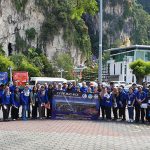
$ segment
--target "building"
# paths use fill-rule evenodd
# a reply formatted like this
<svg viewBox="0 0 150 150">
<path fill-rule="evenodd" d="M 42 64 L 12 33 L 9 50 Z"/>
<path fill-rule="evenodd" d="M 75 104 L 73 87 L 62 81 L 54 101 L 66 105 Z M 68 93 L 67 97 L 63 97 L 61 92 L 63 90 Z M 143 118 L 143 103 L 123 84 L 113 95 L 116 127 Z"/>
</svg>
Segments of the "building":
<svg viewBox="0 0 150 150">
<path fill-rule="evenodd" d="M 138 60 L 136 59 L 141 59 L 145 61 L 150 61 L 150 46 L 142 45 L 135 45 L 131 46 L 122 48 L 114 48 L 106 50 L 104 51 L 106 52 L 110 52 L 110 60 L 107 61 L 107 65 L 108 70 L 107 70 L 109 77 L 109 81 L 124 81 L 128 83 L 136 82 L 136 80 L 135 75 L 131 72 L 133 71 L 129 68 L 129 64 L 132 62 Z M 150 82 L 150 76 L 148 76 L 144 79 L 148 82 Z"/>
</svg>

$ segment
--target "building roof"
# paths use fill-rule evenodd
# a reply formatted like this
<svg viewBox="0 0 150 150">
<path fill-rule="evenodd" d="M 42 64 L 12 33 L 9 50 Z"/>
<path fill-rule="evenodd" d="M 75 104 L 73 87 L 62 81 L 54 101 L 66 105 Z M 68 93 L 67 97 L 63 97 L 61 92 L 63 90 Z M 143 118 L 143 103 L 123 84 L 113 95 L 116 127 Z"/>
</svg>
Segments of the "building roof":
<svg viewBox="0 0 150 150">
<path fill-rule="evenodd" d="M 105 50 L 104 51 L 106 52 L 119 51 L 117 50 L 122 51 L 128 51 L 137 49 L 141 50 L 145 49 L 143 50 L 150 50 L 150 45 L 131 45 L 133 46 L 125 47 L 117 48 L 113 48 Z"/>
</svg>

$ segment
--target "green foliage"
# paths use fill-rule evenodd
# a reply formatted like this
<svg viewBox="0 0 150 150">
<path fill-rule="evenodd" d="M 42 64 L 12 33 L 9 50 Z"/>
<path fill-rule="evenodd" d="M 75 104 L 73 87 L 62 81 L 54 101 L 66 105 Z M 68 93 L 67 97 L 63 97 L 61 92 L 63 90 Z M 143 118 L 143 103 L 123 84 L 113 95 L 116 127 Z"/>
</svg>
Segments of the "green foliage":
<svg viewBox="0 0 150 150">
<path fill-rule="evenodd" d="M 12 0 L 13 4 L 15 5 L 16 9 L 18 12 L 26 10 L 25 9 L 25 7 L 28 1 L 29 0 Z"/>
<path fill-rule="evenodd" d="M 106 64 L 107 62 L 110 58 L 110 52 L 104 52 L 103 55 L 103 59 L 102 57 L 103 64 Z"/>
<path fill-rule="evenodd" d="M 62 53 L 64 54 L 61 54 L 57 56 L 56 55 L 55 62 L 55 63 L 58 69 L 63 69 L 63 70 L 68 72 L 65 73 L 64 71 L 63 76 L 63 77 L 67 79 L 72 79 L 73 65 L 73 60 L 70 56 L 70 55 L 66 53 Z"/>
<path fill-rule="evenodd" d="M 26 31 L 26 35 L 29 41 L 30 40 L 34 40 L 36 35 L 37 34 L 35 29 L 33 28 L 28 29 Z"/>
<path fill-rule="evenodd" d="M 9 67 L 14 67 L 14 65 L 12 61 L 10 61 L 10 59 L 1 55 L 0 56 L 0 72 L 7 72 Z"/>
<path fill-rule="evenodd" d="M 86 0 L 59 0 L 43 0 L 45 1 L 36 0 L 36 4 L 43 13 L 46 19 L 45 20 L 43 24 L 41 29 L 40 42 L 43 46 L 47 41 L 51 40 L 51 42 L 54 38 L 54 36 L 59 34 L 61 29 L 63 29 L 64 33 L 63 37 L 69 46 L 75 45 L 77 47 L 88 57 L 89 55 L 89 51 L 91 51 L 91 44 L 87 26 L 85 24 L 84 20 L 82 19 L 82 15 L 86 13 L 90 13 L 93 14 L 97 12 L 97 4 L 95 0 L 91 0 L 90 2 Z M 84 9 L 83 13 L 77 13 L 82 9 Z"/>
<path fill-rule="evenodd" d="M 0 46 L 0 55 L 5 56 L 5 50 L 4 52 L 3 47 L 1 43 Z"/>
<path fill-rule="evenodd" d="M 134 30 L 132 35 L 133 43 L 137 44 L 137 43 L 142 45 L 146 45 L 150 44 L 150 24 L 149 26 L 150 22 L 150 15 L 143 10 L 141 6 L 142 5 L 139 5 L 135 3 L 132 11 L 133 11 L 132 15 L 134 23 Z"/>
<path fill-rule="evenodd" d="M 17 70 L 22 71 L 27 71 L 29 74 L 29 76 L 41 76 L 40 70 L 35 66 L 27 61 L 28 60 L 23 59 L 22 63 L 20 65 L 18 69 L 17 67 Z"/>
<path fill-rule="evenodd" d="M 98 65 L 95 66 L 94 64 L 92 65 L 87 68 L 83 70 L 82 75 L 82 81 L 95 81 L 98 77 Z"/>
<path fill-rule="evenodd" d="M 130 66 L 130 67 L 133 71 L 133 74 L 135 74 L 137 81 L 137 82 L 141 84 L 141 83 L 143 79 L 146 75 L 150 74 L 150 62 L 146 62 L 140 59 L 136 60 L 136 61 L 131 63 Z"/>
</svg>

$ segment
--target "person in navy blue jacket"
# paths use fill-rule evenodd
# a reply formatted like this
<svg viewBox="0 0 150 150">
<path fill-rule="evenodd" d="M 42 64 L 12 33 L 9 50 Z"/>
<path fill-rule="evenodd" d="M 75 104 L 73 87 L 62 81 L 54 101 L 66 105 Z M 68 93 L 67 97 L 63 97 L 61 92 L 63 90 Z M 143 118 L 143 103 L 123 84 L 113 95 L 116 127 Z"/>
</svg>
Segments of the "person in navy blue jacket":
<svg viewBox="0 0 150 150">
<path fill-rule="evenodd" d="M 0 109 L 1 111 L 2 100 L 2 96 L 4 92 L 4 85 L 2 83 L 0 86 Z"/>
<path fill-rule="evenodd" d="M 141 108 L 142 103 L 145 103 L 146 101 L 146 94 L 143 90 L 142 92 L 142 86 L 139 86 L 138 89 L 138 91 L 136 95 L 135 108 L 136 115 L 135 120 L 137 122 L 139 122 L 140 118 L 141 115 L 141 118 L 143 124 L 145 121 L 145 109 L 143 108 Z"/>
<path fill-rule="evenodd" d="M 136 98 L 136 96 L 134 92 L 133 93 L 133 88 L 131 87 L 130 86 L 129 91 L 127 94 L 127 102 L 126 100 L 127 104 L 129 117 L 129 121 L 127 122 L 133 122 L 134 118 L 133 119 L 134 115 L 134 105 Z"/>
<path fill-rule="evenodd" d="M 48 101 L 48 98 L 47 93 L 44 86 L 41 86 L 41 89 L 38 94 L 38 103 L 39 107 L 38 105 L 39 109 L 39 115 L 40 119 L 43 119 L 45 116 L 45 105 Z"/>
<path fill-rule="evenodd" d="M 119 93 L 118 88 L 115 87 L 114 89 L 113 87 L 112 96 L 113 110 L 114 120 L 117 120 L 118 118 L 118 105 L 120 100 L 120 96 Z"/>
<path fill-rule="evenodd" d="M 105 93 L 102 99 L 103 99 L 104 103 L 105 108 L 104 106 L 105 109 L 106 117 L 107 120 L 111 120 L 111 112 L 112 102 L 112 98 L 111 94 L 108 94 L 107 89 L 107 87 L 103 87 L 105 88 Z"/>
<path fill-rule="evenodd" d="M 21 101 L 21 97 L 20 94 L 19 89 L 20 88 L 16 87 L 14 93 L 12 93 L 12 97 L 11 102 L 12 100 L 11 104 L 12 102 L 11 115 L 12 120 L 15 120 L 19 118 L 19 109 Z"/>
<path fill-rule="evenodd" d="M 120 87 L 118 88 L 119 92 L 119 96 L 120 98 L 117 104 L 119 109 L 119 118 L 121 118 L 123 122 L 124 121 L 126 120 L 126 112 L 125 114 L 126 110 L 125 112 L 126 108 L 126 97 L 127 99 L 126 95 L 127 96 L 122 87 Z"/>
<path fill-rule="evenodd" d="M 2 95 L 2 103 L 3 117 L 3 121 L 8 121 L 9 114 L 11 102 L 11 93 L 8 86 L 6 86 L 3 94 Z"/>
<path fill-rule="evenodd" d="M 26 113 L 27 112 L 28 112 L 30 105 L 30 90 L 28 86 L 25 86 L 25 87 L 21 94 L 21 98 L 22 110 L 22 118 L 23 120 L 27 120 Z"/>
</svg>

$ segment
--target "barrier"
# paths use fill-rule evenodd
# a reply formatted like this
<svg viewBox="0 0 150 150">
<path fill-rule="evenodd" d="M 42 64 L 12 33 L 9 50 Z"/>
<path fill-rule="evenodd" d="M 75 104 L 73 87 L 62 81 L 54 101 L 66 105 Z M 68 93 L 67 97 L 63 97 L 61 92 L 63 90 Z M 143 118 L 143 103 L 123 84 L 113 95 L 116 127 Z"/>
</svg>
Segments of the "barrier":
<svg viewBox="0 0 150 150">
<path fill-rule="evenodd" d="M 60 92 L 56 92 L 54 95 L 53 99 L 52 108 L 52 118 L 72 119 L 85 119 L 83 118 L 90 119 L 98 119 L 99 115 L 99 105 L 98 94 L 88 93 L 85 94 L 81 93 L 72 93 Z"/>
</svg>

